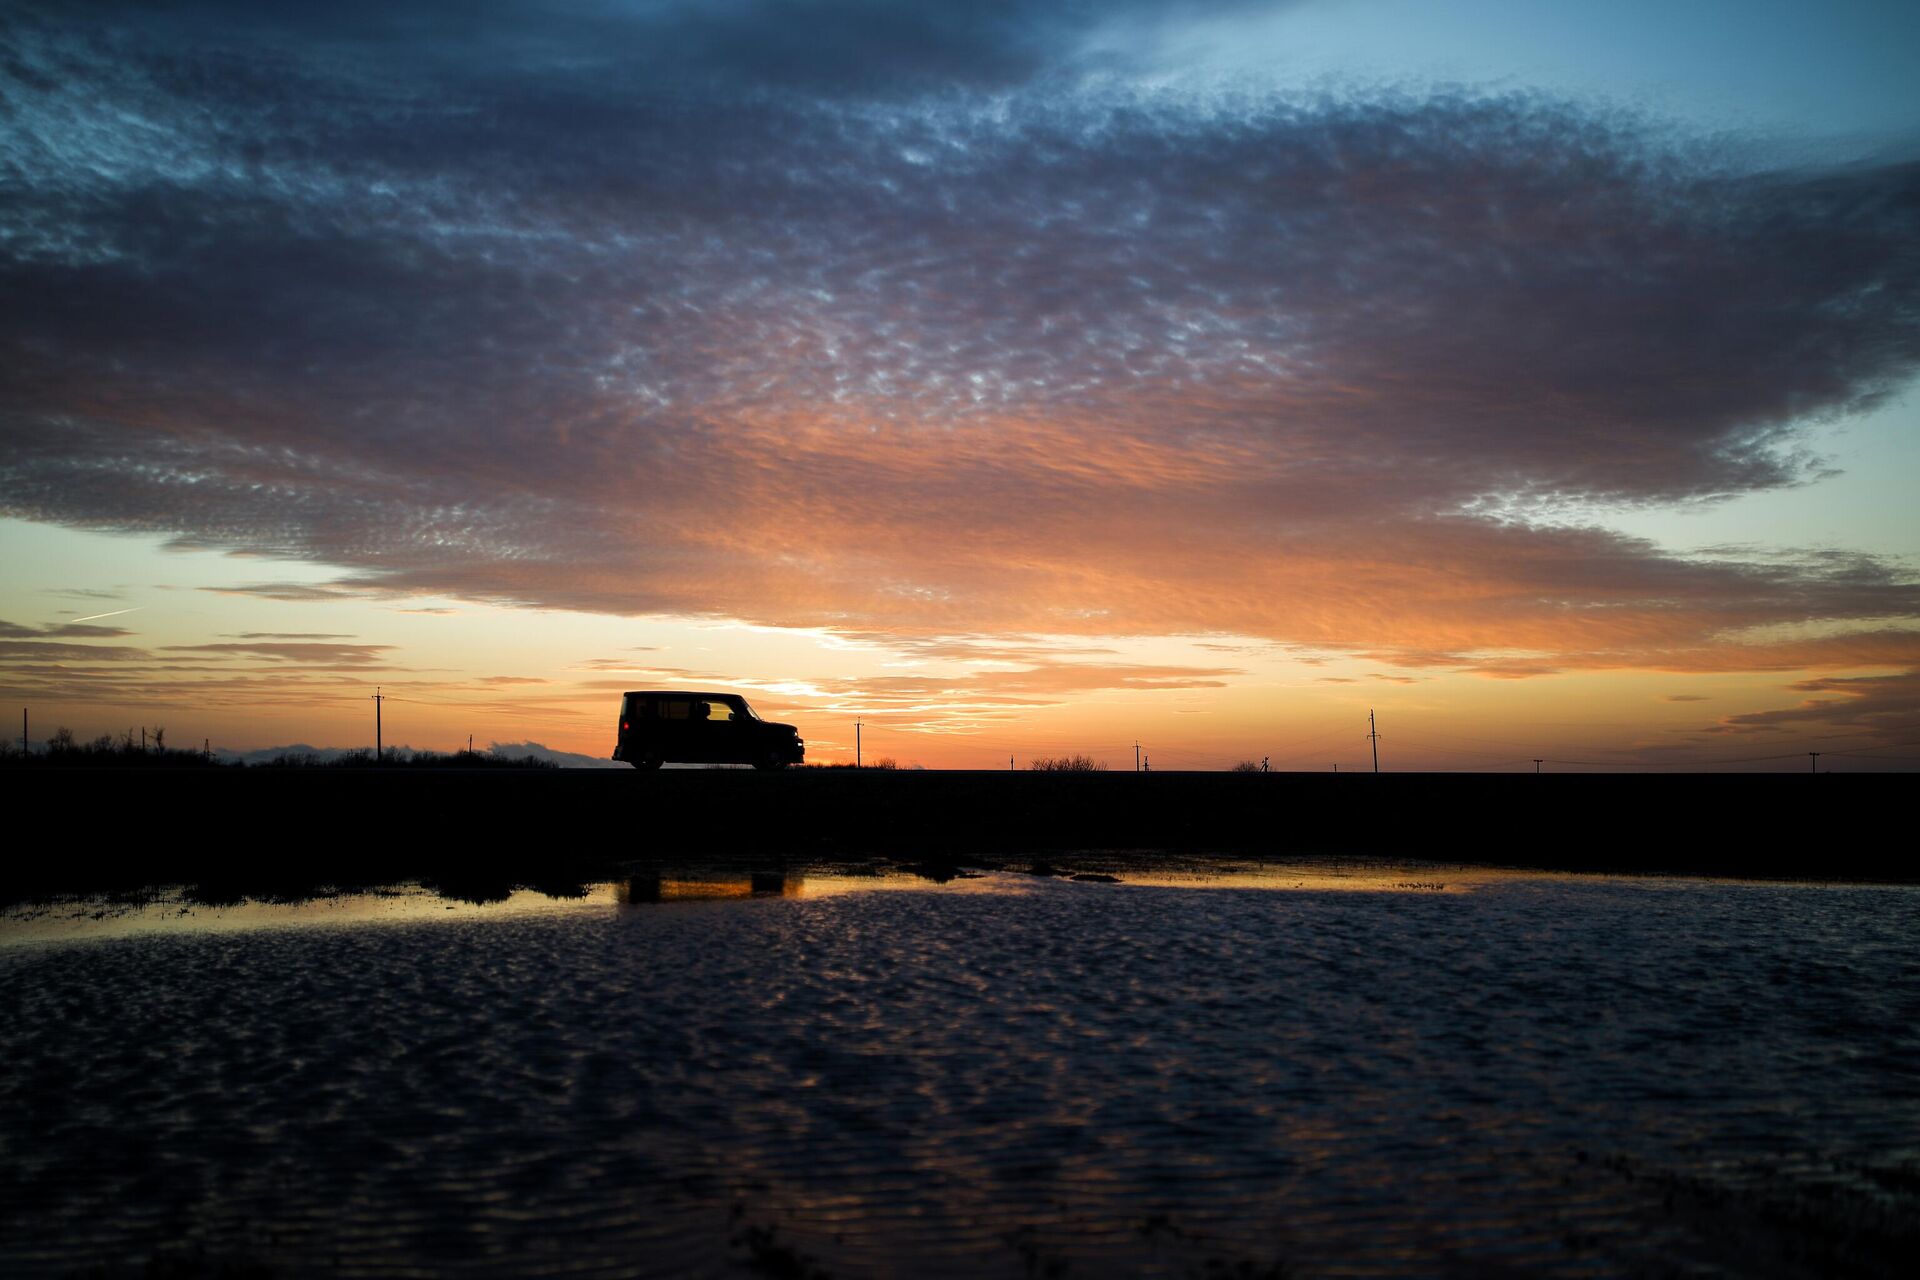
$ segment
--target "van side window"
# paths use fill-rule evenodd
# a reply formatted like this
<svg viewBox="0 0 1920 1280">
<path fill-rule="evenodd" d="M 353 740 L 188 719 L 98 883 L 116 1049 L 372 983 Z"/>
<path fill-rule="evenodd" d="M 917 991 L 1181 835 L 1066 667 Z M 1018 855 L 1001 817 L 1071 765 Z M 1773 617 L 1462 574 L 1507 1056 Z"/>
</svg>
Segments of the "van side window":
<svg viewBox="0 0 1920 1280">
<path fill-rule="evenodd" d="M 661 719 L 683 721 L 690 718 L 691 703 L 687 700 L 660 699 L 653 702 L 654 716 Z"/>
<path fill-rule="evenodd" d="M 711 722 L 726 722 L 735 718 L 732 706 L 726 702 L 714 700 L 704 700 L 704 704 L 707 709 L 704 718 Z"/>
</svg>

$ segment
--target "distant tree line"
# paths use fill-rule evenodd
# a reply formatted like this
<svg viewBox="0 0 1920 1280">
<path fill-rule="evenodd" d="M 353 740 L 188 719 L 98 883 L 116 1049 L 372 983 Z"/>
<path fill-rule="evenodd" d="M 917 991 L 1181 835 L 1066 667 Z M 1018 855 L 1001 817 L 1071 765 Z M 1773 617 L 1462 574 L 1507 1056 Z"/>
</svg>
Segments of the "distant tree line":
<svg viewBox="0 0 1920 1280">
<path fill-rule="evenodd" d="M 477 768 L 556 769 L 560 767 L 557 762 L 530 754 L 519 756 L 464 750 L 448 753 L 402 748 L 388 749 L 379 760 L 371 749 L 363 748 L 326 757 L 314 752 L 287 752 L 251 767 L 264 769 Z"/>
<path fill-rule="evenodd" d="M 167 746 L 165 728 L 131 728 L 119 735 L 106 734 L 82 742 L 68 727 L 61 726 L 46 740 L 42 751 L 23 752 L 19 740 L 0 741 L 0 766 L 42 765 L 65 768 L 105 767 L 124 768 L 229 769 L 249 767 L 243 761 L 223 759 L 204 747 L 182 749 Z M 388 749 L 380 759 L 368 748 L 332 754 L 291 751 L 250 767 L 264 769 L 480 768 L 551 769 L 560 767 L 556 762 L 530 754 L 515 756 L 502 753 L 464 750 L 449 753 L 403 748 Z"/>
<path fill-rule="evenodd" d="M 48 764 L 63 767 L 111 766 L 115 767 L 187 768 L 224 767 L 199 747 L 188 749 L 167 746 L 166 728 L 129 728 L 119 735 L 103 734 L 85 742 L 63 725 L 46 740 L 42 751 L 24 753 L 17 739 L 0 745 L 0 765 Z"/>
</svg>

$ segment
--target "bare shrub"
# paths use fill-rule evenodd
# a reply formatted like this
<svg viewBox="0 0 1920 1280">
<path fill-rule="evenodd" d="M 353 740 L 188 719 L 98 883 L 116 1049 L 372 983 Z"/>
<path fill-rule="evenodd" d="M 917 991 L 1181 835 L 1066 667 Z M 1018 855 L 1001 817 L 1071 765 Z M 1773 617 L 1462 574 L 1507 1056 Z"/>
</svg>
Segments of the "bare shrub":
<svg viewBox="0 0 1920 1280">
<path fill-rule="evenodd" d="M 1107 766 L 1091 757 L 1079 754 L 1069 756 L 1041 757 L 1030 762 L 1030 769 L 1034 771 L 1049 772 L 1087 773 L 1105 771 Z"/>
</svg>

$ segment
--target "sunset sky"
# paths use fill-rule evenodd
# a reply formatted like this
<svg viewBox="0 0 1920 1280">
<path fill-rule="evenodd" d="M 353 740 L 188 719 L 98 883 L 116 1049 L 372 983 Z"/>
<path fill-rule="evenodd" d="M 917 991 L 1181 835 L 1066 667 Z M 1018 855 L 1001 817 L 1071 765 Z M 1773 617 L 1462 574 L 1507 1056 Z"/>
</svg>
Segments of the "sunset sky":
<svg viewBox="0 0 1920 1280">
<path fill-rule="evenodd" d="M 528 744 L 604 758 L 623 688 L 733 688 L 801 730 L 814 761 L 851 758 L 857 719 L 869 754 L 938 767 L 991 767 L 1077 750 L 1130 769 L 1137 739 L 1157 768 L 1362 768 L 1372 707 L 1390 768 L 1662 767 L 1898 768 L 1920 765 L 1920 45 L 1909 2 L 1370 0 L 887 3 L 883 0 L 113 5 L 64 0 L 0 13 L 0 684 L 11 713 L 88 736 L 144 724 L 231 750 L 371 744 L 377 684 L 390 745 Z"/>
</svg>

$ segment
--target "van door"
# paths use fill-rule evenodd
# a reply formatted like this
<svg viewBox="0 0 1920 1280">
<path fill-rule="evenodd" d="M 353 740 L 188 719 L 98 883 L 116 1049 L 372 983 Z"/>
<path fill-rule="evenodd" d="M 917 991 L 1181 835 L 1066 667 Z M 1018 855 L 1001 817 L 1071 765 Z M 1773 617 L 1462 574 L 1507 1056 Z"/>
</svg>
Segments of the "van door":
<svg viewBox="0 0 1920 1280">
<path fill-rule="evenodd" d="M 747 761 L 745 737 L 746 726 L 732 705 L 719 698 L 695 699 L 691 709 L 690 736 L 697 742 L 698 760 L 708 763 L 737 763 Z"/>
<path fill-rule="evenodd" d="M 691 699 L 665 697 L 651 699 L 653 715 L 646 721 L 648 746 L 665 761 L 688 761 L 698 758 L 688 753 L 696 748 L 690 739 Z"/>
</svg>

